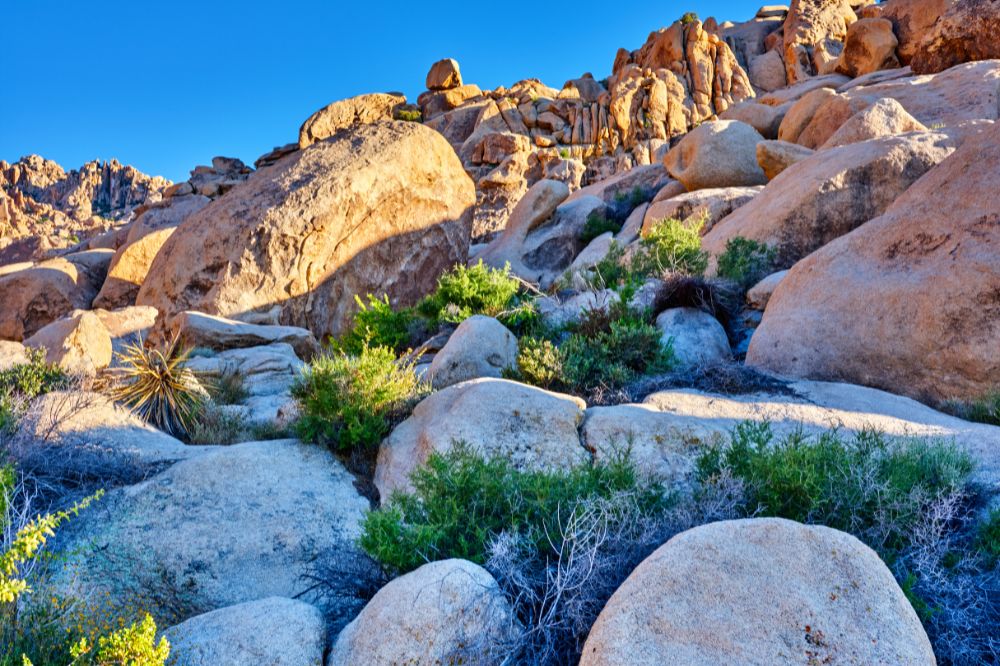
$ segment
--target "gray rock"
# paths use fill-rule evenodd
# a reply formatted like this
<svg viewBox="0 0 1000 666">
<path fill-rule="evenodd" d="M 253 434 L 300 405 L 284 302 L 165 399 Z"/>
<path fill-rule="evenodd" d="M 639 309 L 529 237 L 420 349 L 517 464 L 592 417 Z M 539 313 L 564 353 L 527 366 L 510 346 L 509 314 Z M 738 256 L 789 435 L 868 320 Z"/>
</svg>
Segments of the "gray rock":
<svg viewBox="0 0 1000 666">
<path fill-rule="evenodd" d="M 688 307 L 667 309 L 656 317 L 656 325 L 662 332 L 663 344 L 671 342 L 675 358 L 681 366 L 702 366 L 723 363 L 731 360 L 732 356 L 725 330 L 715 317 L 701 310 Z"/>
<path fill-rule="evenodd" d="M 319 352 L 319 344 L 310 331 L 304 328 L 292 326 L 252 324 L 194 311 L 187 311 L 177 315 L 173 322 L 173 331 L 184 344 L 193 347 L 201 347 L 219 351 L 231 349 L 265 346 L 275 343 L 288 343 L 300 359 L 307 361 Z"/>
<path fill-rule="evenodd" d="M 464 381 L 481 377 L 500 377 L 504 369 L 517 367 L 518 345 L 517 338 L 502 324 L 494 318 L 481 315 L 475 315 L 463 321 L 450 337 L 447 343 L 434 357 L 429 369 L 429 375 L 433 388 L 440 389 Z"/>
</svg>

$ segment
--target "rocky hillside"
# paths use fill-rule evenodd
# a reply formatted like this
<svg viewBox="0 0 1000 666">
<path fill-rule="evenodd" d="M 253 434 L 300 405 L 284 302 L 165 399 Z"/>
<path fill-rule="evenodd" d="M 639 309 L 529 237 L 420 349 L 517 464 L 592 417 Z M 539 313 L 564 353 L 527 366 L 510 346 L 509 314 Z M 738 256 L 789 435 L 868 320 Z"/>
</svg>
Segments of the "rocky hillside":
<svg viewBox="0 0 1000 666">
<path fill-rule="evenodd" d="M 12 164 L 0 160 L 0 263 L 8 264 L 24 260 L 43 257 L 48 252 L 70 246 L 113 227 L 117 221 L 128 218 L 136 207 L 157 201 L 170 182 L 160 177 L 150 177 L 129 166 L 124 166 L 115 160 L 105 162 L 91 161 L 68 173 L 56 163 L 36 155 L 29 155 Z"/>
<path fill-rule="evenodd" d="M 0 275 L 0 664 L 146 665 L 563 664 L 990 664 L 1000 661 L 1000 198 L 1000 41 L 1000 3 L 988 0 L 797 0 L 736 24 L 687 14 L 597 69 L 554 89 L 533 78 L 485 91 L 450 58 L 432 63 L 418 99 L 376 92 L 333 102 L 304 120 L 297 137 L 253 163 L 219 156 L 173 186 L 112 163 L 68 173 L 36 156 L 0 168 L 0 213 L 12 231 Z M 119 218 L 100 234 L 94 216 Z"/>
</svg>

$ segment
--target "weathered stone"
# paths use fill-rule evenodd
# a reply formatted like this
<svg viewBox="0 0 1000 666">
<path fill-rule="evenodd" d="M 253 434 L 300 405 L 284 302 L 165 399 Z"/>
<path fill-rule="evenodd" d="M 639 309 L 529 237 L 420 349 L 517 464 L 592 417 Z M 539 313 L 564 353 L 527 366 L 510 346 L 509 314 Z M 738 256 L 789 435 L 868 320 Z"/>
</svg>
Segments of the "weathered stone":
<svg viewBox="0 0 1000 666">
<path fill-rule="evenodd" d="M 792 269 L 772 298 L 750 345 L 747 359 L 750 364 L 793 376 L 840 380 L 869 385 L 925 400 L 971 399 L 1000 384 L 1000 357 L 996 353 L 1000 339 L 1000 223 L 994 199 L 982 194 L 997 190 L 1000 170 L 1000 127 L 994 125 L 964 143 L 953 155 L 926 174 L 893 203 L 884 214 L 809 256 Z M 872 305 L 873 293 L 877 294 L 877 308 Z"/>
<path fill-rule="evenodd" d="M 239 319 L 302 326 L 319 336 L 338 335 L 348 326 L 356 309 L 354 294 L 386 293 L 394 304 L 410 305 L 431 290 L 439 273 L 466 260 L 470 229 L 469 209 L 474 202 L 474 188 L 447 142 L 437 133 L 411 121 L 361 125 L 286 158 L 188 218 L 161 248 L 137 297 L 137 304 L 155 306 L 166 324 L 182 311 L 192 310 Z"/>
<path fill-rule="evenodd" d="M 756 130 L 766 139 L 776 139 L 780 126 L 785 114 L 791 106 L 791 102 L 780 106 L 773 106 L 762 104 L 752 101 L 745 101 L 728 109 L 719 116 L 721 120 L 735 120 L 748 124 Z"/>
<path fill-rule="evenodd" d="M 901 66 L 896 56 L 897 39 L 893 33 L 891 20 L 882 18 L 863 18 L 854 23 L 848 28 L 845 46 L 836 65 L 836 71 L 853 78 L 884 69 L 891 69 Z"/>
<path fill-rule="evenodd" d="M 769 180 L 773 180 L 776 176 L 785 170 L 790 166 L 811 156 L 815 151 L 809 148 L 785 141 L 763 141 L 757 145 L 757 161 Z"/>
<path fill-rule="evenodd" d="M 369 124 L 381 121 L 393 120 L 397 109 L 406 103 L 405 96 L 388 93 L 373 93 L 336 101 L 314 113 L 304 122 L 299 131 L 299 147 L 304 149 L 317 142 L 333 137 L 338 131 L 362 124 Z"/>
<path fill-rule="evenodd" d="M 749 63 L 749 79 L 754 86 L 768 92 L 782 88 L 787 84 L 787 75 L 784 64 L 780 54 L 776 49 L 753 57 Z"/>
<path fill-rule="evenodd" d="M 410 489 L 410 474 L 434 452 L 446 452 L 460 442 L 485 455 L 498 454 L 508 458 L 520 469 L 567 469 L 587 461 L 588 457 L 580 442 L 577 429 L 583 417 L 584 402 L 580 399 L 501 379 L 483 378 L 454 385 L 432 394 L 417 405 L 411 417 L 398 426 L 380 446 L 374 480 L 382 498 L 387 498 L 393 491 Z"/>
<path fill-rule="evenodd" d="M 426 78 L 426 86 L 428 90 L 438 91 L 439 90 L 447 90 L 462 86 L 462 79 L 458 62 L 453 59 L 447 58 L 435 62 L 431 67 Z"/>
<path fill-rule="evenodd" d="M 913 131 L 927 131 L 926 127 L 912 116 L 893 98 L 883 98 L 853 116 L 826 140 L 821 148 L 829 148 L 888 136 L 892 136 Z"/>
<path fill-rule="evenodd" d="M 78 309 L 89 309 L 97 292 L 94 278 L 80 265 L 62 257 L 42 262 L 29 268 L 0 277 L 0 300 L 4 305 L 0 310 L 0 339 L 22 340 L 32 335 L 46 325 Z"/>
<path fill-rule="evenodd" d="M 593 291 L 589 290 L 578 292 L 567 298 L 561 298 L 557 296 L 544 296 L 538 299 L 536 303 L 539 314 L 545 323 L 554 328 L 558 328 L 578 320 L 586 311 L 607 310 L 611 305 L 620 301 L 620 297 L 614 290 L 608 289 Z"/>
<path fill-rule="evenodd" d="M 890 20 L 898 40 L 898 55 L 901 63 L 908 66 L 920 47 L 920 43 L 954 0 L 888 0 L 881 4 L 880 17 Z"/>
<path fill-rule="evenodd" d="M 839 54 L 847 35 L 848 28 L 857 18 L 848 0 L 793 0 L 784 25 L 783 50 L 788 83 L 797 82 L 821 72 L 824 64 L 836 58 Z"/>
<path fill-rule="evenodd" d="M 429 563 L 390 582 L 373 597 L 354 621 L 344 628 L 333 645 L 327 666 L 354 666 L 360 664 L 447 664 L 480 663 L 492 646 L 501 646 L 516 634 L 517 621 L 510 606 L 493 577 L 483 568 L 466 560 L 448 559 Z"/>
<path fill-rule="evenodd" d="M 963 0 L 949 4 L 940 17 L 919 41 L 910 64 L 915 73 L 924 74 L 940 72 L 961 63 L 1000 58 L 1000 40 L 997 35 L 1000 30 L 1000 7 L 995 0 Z"/>
<path fill-rule="evenodd" d="M 461 382 L 482 377 L 500 377 L 504 369 L 517 368 L 518 345 L 517 338 L 502 324 L 494 318 L 480 315 L 475 315 L 464 320 L 453 333 L 446 344 L 435 356 L 428 373 L 432 386 L 437 390 Z"/>
<path fill-rule="evenodd" d="M 823 526 L 807 526 L 783 519 L 765 518 L 710 523 L 684 532 L 667 542 L 639 565 L 605 605 L 585 642 L 580 666 L 626 663 L 640 665 L 679 663 L 698 665 L 729 663 L 763 664 L 842 660 L 853 663 L 935 665 L 933 650 L 914 609 L 879 556 L 855 537 Z"/>
<path fill-rule="evenodd" d="M 300 359 L 307 361 L 320 352 L 319 344 L 309 330 L 299 327 L 252 324 L 192 311 L 186 311 L 178 315 L 173 321 L 172 334 L 186 346 L 222 351 L 228 349 L 264 346 L 276 343 L 288 343 Z"/>
<path fill-rule="evenodd" d="M 900 195 L 921 176 L 953 151 L 953 143 L 946 135 L 933 132 L 922 132 L 852 144 L 822 151 L 796 163 L 794 168 L 778 174 L 757 197 L 722 220 L 703 238 L 703 248 L 714 256 L 722 255 L 729 239 L 739 236 L 769 245 L 775 249 L 780 267 L 787 267 L 826 244 L 879 215 Z"/>
<path fill-rule="evenodd" d="M 763 187 L 726 187 L 702 189 L 679 195 L 672 198 L 652 203 L 646 211 L 641 232 L 643 236 L 648 235 L 656 224 L 668 218 L 673 218 L 691 223 L 698 221 L 702 223 L 701 233 L 706 233 L 719 221 L 741 206 L 746 204 L 762 191 Z"/>
<path fill-rule="evenodd" d="M 71 374 L 92 375 L 110 365 L 112 358 L 112 344 L 110 334 L 99 317 L 89 311 L 81 311 L 51 323 L 43 327 L 25 341 L 25 346 L 43 349 L 46 353 L 46 361 L 57 365 Z"/>
<path fill-rule="evenodd" d="M 762 279 L 746 292 L 746 302 L 751 308 L 762 311 L 766 308 L 769 299 L 783 279 L 787 276 L 789 270 L 782 270 L 771 274 Z"/>
<path fill-rule="evenodd" d="M 227 607 L 197 616 L 166 630 L 163 634 L 170 644 L 170 663 L 187 666 L 240 666 L 251 663 L 265 663 L 271 666 L 322 666 L 324 653 L 327 647 L 327 631 L 322 613 L 312 605 L 300 601 L 279 597 L 270 597 Z"/>
<path fill-rule="evenodd" d="M 701 310 L 688 307 L 667 309 L 656 317 L 656 325 L 662 333 L 663 345 L 670 345 L 677 363 L 684 367 L 714 365 L 730 361 L 732 356 L 726 331 L 715 317 Z"/>
<path fill-rule="evenodd" d="M 671 176 L 680 181 L 690 191 L 707 188 L 760 185 L 766 183 L 766 178 L 756 161 L 755 145 L 764 139 L 753 127 L 741 122 L 729 120 L 703 123 L 686 135 L 667 155 L 664 162 Z"/>
</svg>

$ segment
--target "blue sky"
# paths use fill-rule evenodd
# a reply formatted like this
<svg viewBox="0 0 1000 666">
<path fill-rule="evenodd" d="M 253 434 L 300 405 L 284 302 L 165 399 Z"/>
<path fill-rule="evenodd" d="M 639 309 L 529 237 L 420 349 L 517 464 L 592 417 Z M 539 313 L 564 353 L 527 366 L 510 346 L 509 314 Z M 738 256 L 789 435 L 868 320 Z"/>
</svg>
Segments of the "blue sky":
<svg viewBox="0 0 1000 666">
<path fill-rule="evenodd" d="M 117 158 L 146 172 L 181 181 L 196 164 L 207 164 L 213 155 L 237 156 L 249 163 L 274 146 L 296 140 L 299 125 L 310 113 L 334 100 L 366 92 L 402 91 L 414 102 L 430 64 L 443 56 L 459 60 L 465 81 L 487 89 L 533 76 L 554 87 L 589 70 L 598 78 L 608 75 L 617 47 L 638 48 L 650 31 L 665 26 L 689 9 L 722 20 L 749 20 L 761 3 L 744 0 L 702 0 L 696 3 L 613 3 L 584 0 L 558 4 L 506 3 L 449 2 L 256 2 L 252 0 L 160 3 L 108 0 L 95 2 L 28 0 L 8 0 L 1 11 L 5 73 L 0 100 L 0 159 L 11 161 L 35 152 L 74 169 L 87 160 Z"/>
</svg>

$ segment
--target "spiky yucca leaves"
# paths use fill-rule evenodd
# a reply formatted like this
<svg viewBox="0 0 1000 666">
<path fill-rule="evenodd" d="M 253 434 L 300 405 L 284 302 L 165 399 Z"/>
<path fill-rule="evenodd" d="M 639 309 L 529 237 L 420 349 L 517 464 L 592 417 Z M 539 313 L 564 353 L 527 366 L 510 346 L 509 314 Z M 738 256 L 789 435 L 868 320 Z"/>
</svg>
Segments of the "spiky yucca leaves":
<svg viewBox="0 0 1000 666">
<path fill-rule="evenodd" d="M 190 430 L 206 399 L 206 395 L 194 372 L 184 366 L 190 355 L 190 350 L 180 348 L 175 338 L 162 351 L 145 346 L 140 337 L 137 342 L 128 345 L 117 356 L 121 364 L 119 371 L 119 381 L 113 392 L 115 399 L 125 405 L 142 419 L 173 436 L 184 437 Z"/>
</svg>

